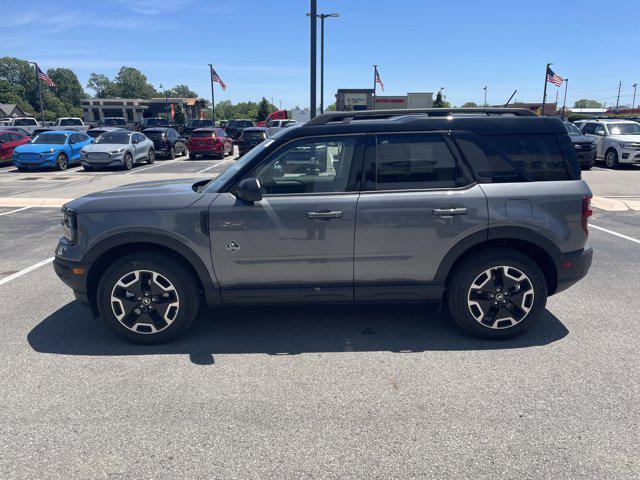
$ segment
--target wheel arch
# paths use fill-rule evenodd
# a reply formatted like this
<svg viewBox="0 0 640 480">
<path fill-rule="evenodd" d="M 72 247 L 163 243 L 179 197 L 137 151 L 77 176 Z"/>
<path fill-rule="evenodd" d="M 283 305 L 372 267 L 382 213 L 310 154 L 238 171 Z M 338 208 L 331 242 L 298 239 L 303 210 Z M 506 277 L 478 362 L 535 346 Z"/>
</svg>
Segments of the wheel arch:
<svg viewBox="0 0 640 480">
<path fill-rule="evenodd" d="M 212 279 L 211 274 L 197 254 L 188 246 L 176 239 L 146 232 L 128 232 L 104 239 L 89 249 L 81 260 L 90 264 L 87 274 L 87 297 L 94 314 L 97 314 L 97 305 L 96 301 L 98 284 L 103 273 L 115 260 L 127 254 L 137 252 L 158 252 L 169 256 L 185 265 L 194 276 L 203 294 L 205 301 L 209 307 L 221 304 L 218 285 Z"/>
<path fill-rule="evenodd" d="M 439 266 L 434 282 L 446 285 L 452 273 L 460 265 L 469 257 L 491 247 L 503 247 L 512 249 L 528 256 L 539 266 L 545 277 L 549 296 L 556 292 L 558 281 L 558 273 L 557 264 L 562 252 L 555 244 L 541 234 L 522 227 L 494 227 L 485 232 L 478 232 L 467 237 L 456 244 L 447 254 Z"/>
</svg>

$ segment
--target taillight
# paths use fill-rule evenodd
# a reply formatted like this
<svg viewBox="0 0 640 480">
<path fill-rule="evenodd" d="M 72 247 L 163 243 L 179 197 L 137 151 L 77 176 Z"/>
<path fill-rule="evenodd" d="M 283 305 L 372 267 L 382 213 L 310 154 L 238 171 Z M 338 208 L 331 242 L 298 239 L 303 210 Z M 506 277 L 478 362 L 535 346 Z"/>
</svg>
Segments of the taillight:
<svg viewBox="0 0 640 480">
<path fill-rule="evenodd" d="M 582 227 L 585 233 L 589 236 L 588 223 L 588 217 L 592 216 L 593 212 L 590 206 L 592 195 L 582 196 L 582 208 L 581 217 Z"/>
</svg>

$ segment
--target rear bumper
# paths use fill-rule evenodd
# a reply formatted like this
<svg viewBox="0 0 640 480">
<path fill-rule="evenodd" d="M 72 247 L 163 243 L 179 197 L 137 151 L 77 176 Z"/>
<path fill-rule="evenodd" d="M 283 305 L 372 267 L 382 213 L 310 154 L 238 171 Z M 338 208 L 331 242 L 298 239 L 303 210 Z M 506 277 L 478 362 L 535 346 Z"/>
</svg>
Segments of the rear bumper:
<svg viewBox="0 0 640 480">
<path fill-rule="evenodd" d="M 557 266 L 558 272 L 558 276 L 557 287 L 554 293 L 558 293 L 567 289 L 579 281 L 586 276 L 592 263 L 593 251 L 591 247 L 573 252 L 567 253 L 561 256 Z M 569 262 L 571 265 L 569 268 Z"/>
</svg>

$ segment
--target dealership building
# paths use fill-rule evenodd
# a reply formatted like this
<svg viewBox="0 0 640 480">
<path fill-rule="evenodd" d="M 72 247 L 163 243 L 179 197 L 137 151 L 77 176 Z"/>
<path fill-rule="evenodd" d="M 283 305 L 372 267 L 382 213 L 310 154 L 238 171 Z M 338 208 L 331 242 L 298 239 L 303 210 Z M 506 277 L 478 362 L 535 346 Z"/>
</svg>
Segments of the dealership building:
<svg viewBox="0 0 640 480">
<path fill-rule="evenodd" d="M 208 102 L 202 98 L 172 98 L 158 97 L 150 99 L 110 98 L 90 98 L 82 100 L 83 116 L 85 122 L 101 122 L 106 117 L 123 117 L 129 123 L 141 122 L 142 118 L 163 116 L 174 111 L 176 106 L 180 105 L 187 119 L 200 118 Z"/>
<path fill-rule="evenodd" d="M 339 89 L 336 94 L 336 110 L 377 110 L 400 109 L 429 108 L 433 107 L 433 92 L 419 92 L 393 96 L 376 94 L 375 100 L 373 94 L 373 89 Z"/>
</svg>

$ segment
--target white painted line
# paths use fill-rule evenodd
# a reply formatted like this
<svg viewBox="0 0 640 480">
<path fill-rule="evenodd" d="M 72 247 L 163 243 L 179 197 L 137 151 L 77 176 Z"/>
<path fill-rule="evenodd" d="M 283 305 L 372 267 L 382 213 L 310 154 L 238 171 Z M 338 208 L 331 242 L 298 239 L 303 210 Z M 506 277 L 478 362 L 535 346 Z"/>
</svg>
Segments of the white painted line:
<svg viewBox="0 0 640 480">
<path fill-rule="evenodd" d="M 19 212 L 33 207 L 27 206 L 25 207 L 19 208 L 15 210 L 7 211 L 9 212 L 0 213 L 0 216 L 7 215 L 13 213 Z"/>
<path fill-rule="evenodd" d="M 635 243 L 640 244 L 640 240 L 614 231 L 589 223 L 589 227 L 597 229 L 613 235 L 630 241 Z"/>
<path fill-rule="evenodd" d="M 200 171 L 196 172 L 196 174 L 199 174 L 207 171 L 211 169 L 222 165 L 228 162 L 230 162 L 234 160 L 232 159 L 228 159 L 206 168 Z"/>
<path fill-rule="evenodd" d="M 157 163 L 157 162 L 150 166 L 143 168 L 137 168 L 139 169 L 134 168 L 130 171 L 125 173 L 126 174 L 131 174 L 139 172 L 158 167 L 182 160 L 182 158 L 177 158 L 172 160 L 164 161 L 161 163 Z"/>
<path fill-rule="evenodd" d="M 0 286 L 5 284 L 21 276 L 52 262 L 54 260 L 54 256 L 49 258 L 29 267 L 26 268 L 4 278 L 0 279 Z"/>
</svg>

